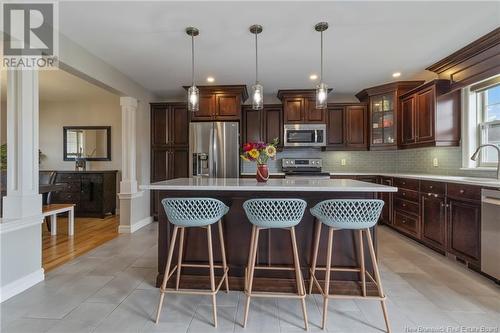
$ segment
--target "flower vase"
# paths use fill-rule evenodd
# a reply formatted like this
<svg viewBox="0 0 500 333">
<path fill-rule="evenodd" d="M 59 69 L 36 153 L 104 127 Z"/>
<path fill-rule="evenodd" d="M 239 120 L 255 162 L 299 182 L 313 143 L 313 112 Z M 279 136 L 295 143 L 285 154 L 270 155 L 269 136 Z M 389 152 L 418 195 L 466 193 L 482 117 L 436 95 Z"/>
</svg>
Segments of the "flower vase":
<svg viewBox="0 0 500 333">
<path fill-rule="evenodd" d="M 256 180 L 259 182 L 267 182 L 267 181 L 269 178 L 269 170 L 267 164 L 259 164 L 257 165 Z"/>
</svg>

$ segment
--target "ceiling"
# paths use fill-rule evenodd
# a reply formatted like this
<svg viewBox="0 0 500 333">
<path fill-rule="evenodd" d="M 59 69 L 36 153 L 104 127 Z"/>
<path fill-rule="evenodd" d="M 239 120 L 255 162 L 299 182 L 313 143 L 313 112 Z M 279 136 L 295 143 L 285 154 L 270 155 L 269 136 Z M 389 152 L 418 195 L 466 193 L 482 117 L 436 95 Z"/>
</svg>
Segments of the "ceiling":
<svg viewBox="0 0 500 333">
<path fill-rule="evenodd" d="M 111 93 L 80 78 L 61 70 L 46 70 L 44 71 L 39 71 L 39 98 L 40 102 L 83 102 L 104 103 L 118 103 L 118 96 Z M 6 70 L 1 70 L 1 100 L 6 102 L 6 85 L 7 79 Z"/>
<path fill-rule="evenodd" d="M 196 76 L 198 85 L 206 84 L 206 76 L 215 76 L 215 84 L 251 84 L 254 80 L 254 40 L 247 27 L 256 23 L 263 25 L 264 31 L 259 37 L 260 80 L 267 94 L 275 94 L 279 88 L 312 88 L 316 84 L 308 78 L 311 73 L 319 74 L 319 34 L 313 30 L 314 24 L 320 21 L 328 21 L 331 27 L 324 33 L 325 53 L 325 68 L 324 81 L 338 94 L 353 94 L 366 87 L 392 81 L 392 72 L 402 72 L 400 79 L 430 78 L 432 73 L 423 70 L 428 66 L 500 26 L 500 2 L 459 1 L 381 2 L 284 1 L 196 2 L 137 1 L 119 2 L 70 1 L 60 3 L 60 31 L 161 98 L 179 97 L 184 93 L 182 86 L 190 84 L 190 40 L 183 30 L 192 24 L 200 29 L 200 36 L 196 37 Z"/>
</svg>

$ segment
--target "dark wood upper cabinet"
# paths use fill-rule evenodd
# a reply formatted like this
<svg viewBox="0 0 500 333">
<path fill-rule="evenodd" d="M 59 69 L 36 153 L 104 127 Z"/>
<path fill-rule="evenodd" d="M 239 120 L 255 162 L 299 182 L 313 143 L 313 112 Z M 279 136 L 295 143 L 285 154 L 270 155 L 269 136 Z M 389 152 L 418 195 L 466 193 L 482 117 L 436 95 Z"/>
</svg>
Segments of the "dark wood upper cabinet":
<svg viewBox="0 0 500 333">
<path fill-rule="evenodd" d="M 422 91 L 421 91 L 416 94 L 416 104 L 417 108 L 416 110 L 417 122 L 416 134 L 419 142 L 426 142 L 434 140 L 435 106 L 435 89 L 431 87 Z"/>
<path fill-rule="evenodd" d="M 425 81 L 399 81 L 365 89 L 355 95 L 361 102 L 365 102 L 369 107 L 368 123 L 369 133 L 369 145 L 371 150 L 397 149 L 401 134 L 398 128 L 398 122 L 401 116 L 401 106 L 399 102 L 400 96 L 409 91 L 423 84 Z"/>
<path fill-rule="evenodd" d="M 365 105 L 360 105 L 356 106 L 350 105 L 352 106 L 346 106 L 345 113 L 346 143 L 347 147 L 367 149 L 368 145 L 367 134 L 366 126 L 367 128 L 367 111 Z"/>
<path fill-rule="evenodd" d="M 304 98 L 296 98 L 290 97 L 292 98 L 286 98 L 283 100 L 283 104 L 285 123 L 297 123 L 304 122 L 303 114 L 304 112 Z"/>
<path fill-rule="evenodd" d="M 164 104 L 159 104 L 155 105 L 151 105 L 151 141 L 152 145 L 165 145 L 169 144 L 169 121 L 170 119 L 168 110 L 169 110 L 168 105 Z"/>
<path fill-rule="evenodd" d="M 345 107 L 341 106 L 337 106 L 329 105 L 327 111 L 327 146 L 334 148 L 336 147 L 341 148 L 345 148 L 345 133 L 344 129 L 345 125 L 344 119 L 345 113 Z"/>
<path fill-rule="evenodd" d="M 192 120 L 198 120 L 202 121 L 204 120 L 211 121 L 216 113 L 216 96 L 213 94 L 200 94 L 199 107 L 199 111 L 195 112 L 192 116 Z"/>
<path fill-rule="evenodd" d="M 273 141 L 276 137 L 279 140 L 278 148 L 281 148 L 283 144 L 283 116 L 282 105 L 276 104 L 265 104 L 262 110 L 253 110 L 249 104 L 242 107 L 242 143 L 247 142 L 263 141 L 268 143 Z"/>
<path fill-rule="evenodd" d="M 416 136 L 415 132 L 416 130 L 414 120 L 415 122 L 415 96 L 411 95 L 401 100 L 401 111 L 400 120 L 401 124 L 400 137 L 401 144 L 410 144 L 416 142 Z"/>
<path fill-rule="evenodd" d="M 316 102 L 315 98 L 308 98 L 304 100 L 305 104 L 305 106 L 304 111 L 305 109 L 304 118 L 306 123 L 326 123 L 325 113 L 325 109 L 317 109 L 316 106 Z"/>
<path fill-rule="evenodd" d="M 329 103 L 326 113 L 327 127 L 327 146 L 323 149 L 328 150 L 365 150 L 368 148 L 367 129 L 367 109 L 365 104 L 359 103 L 349 103 L 345 104 L 337 103 Z"/>
<path fill-rule="evenodd" d="M 189 114 L 186 106 L 183 102 L 182 104 L 172 104 L 170 110 L 170 123 L 172 124 L 170 132 L 170 136 L 171 138 L 170 143 L 175 146 L 189 146 Z"/>
<path fill-rule="evenodd" d="M 241 116 L 241 105 L 248 97 L 246 85 L 221 85 L 217 86 L 198 86 L 200 93 L 200 98 L 199 111 L 193 113 L 191 117 L 191 121 L 211 121 L 240 120 Z M 190 87 L 185 87 L 183 88 L 187 89 Z"/>
<path fill-rule="evenodd" d="M 274 105 L 264 105 L 263 114 L 263 141 L 268 143 L 277 138 L 278 142 L 277 148 L 283 148 L 283 110 L 282 105 L 272 104 Z"/>
<path fill-rule="evenodd" d="M 282 101 L 283 105 L 284 123 L 326 123 L 326 109 L 317 109 L 315 99 L 315 90 L 311 89 L 306 90 L 279 90 L 277 97 Z"/>
<path fill-rule="evenodd" d="M 402 111 L 399 120 L 399 132 L 401 133 L 399 143 L 400 148 L 411 148 L 437 146 L 458 146 L 460 139 L 460 91 L 449 92 L 450 88 L 450 82 L 446 80 L 434 80 L 403 94 L 400 102 Z"/>
</svg>

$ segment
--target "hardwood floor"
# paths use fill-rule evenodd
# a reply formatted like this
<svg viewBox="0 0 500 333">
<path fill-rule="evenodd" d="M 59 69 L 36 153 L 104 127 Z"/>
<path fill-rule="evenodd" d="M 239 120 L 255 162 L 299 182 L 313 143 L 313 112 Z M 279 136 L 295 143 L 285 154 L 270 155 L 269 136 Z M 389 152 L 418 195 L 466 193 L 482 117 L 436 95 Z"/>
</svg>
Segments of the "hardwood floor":
<svg viewBox="0 0 500 333">
<path fill-rule="evenodd" d="M 72 237 L 68 237 L 68 225 L 66 217 L 58 217 L 57 222 L 57 236 L 51 236 L 44 222 L 42 226 L 42 265 L 46 273 L 47 272 L 81 255 L 118 236 L 118 230 L 119 220 L 118 216 L 110 216 L 104 219 L 96 218 L 75 218 L 75 235 Z"/>
</svg>

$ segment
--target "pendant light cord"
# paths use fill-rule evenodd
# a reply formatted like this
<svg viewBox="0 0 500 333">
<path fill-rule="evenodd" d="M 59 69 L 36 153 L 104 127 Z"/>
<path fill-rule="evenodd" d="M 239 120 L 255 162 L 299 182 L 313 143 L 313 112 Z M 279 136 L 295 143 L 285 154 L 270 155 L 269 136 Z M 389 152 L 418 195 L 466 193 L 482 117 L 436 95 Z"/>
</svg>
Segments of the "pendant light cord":
<svg viewBox="0 0 500 333">
<path fill-rule="evenodd" d="M 323 72 L 323 31 L 321 31 L 321 61 L 320 78 L 320 82 L 322 82 Z"/>
<path fill-rule="evenodd" d="M 256 83 L 260 82 L 258 80 L 258 40 L 257 42 L 258 35 L 259 34 L 255 33 L 255 62 L 256 66 L 255 69 Z"/>
<path fill-rule="evenodd" d="M 194 36 L 193 34 L 191 35 L 192 39 L 192 86 L 194 86 L 194 61 L 195 63 L 194 54 Z"/>
</svg>

